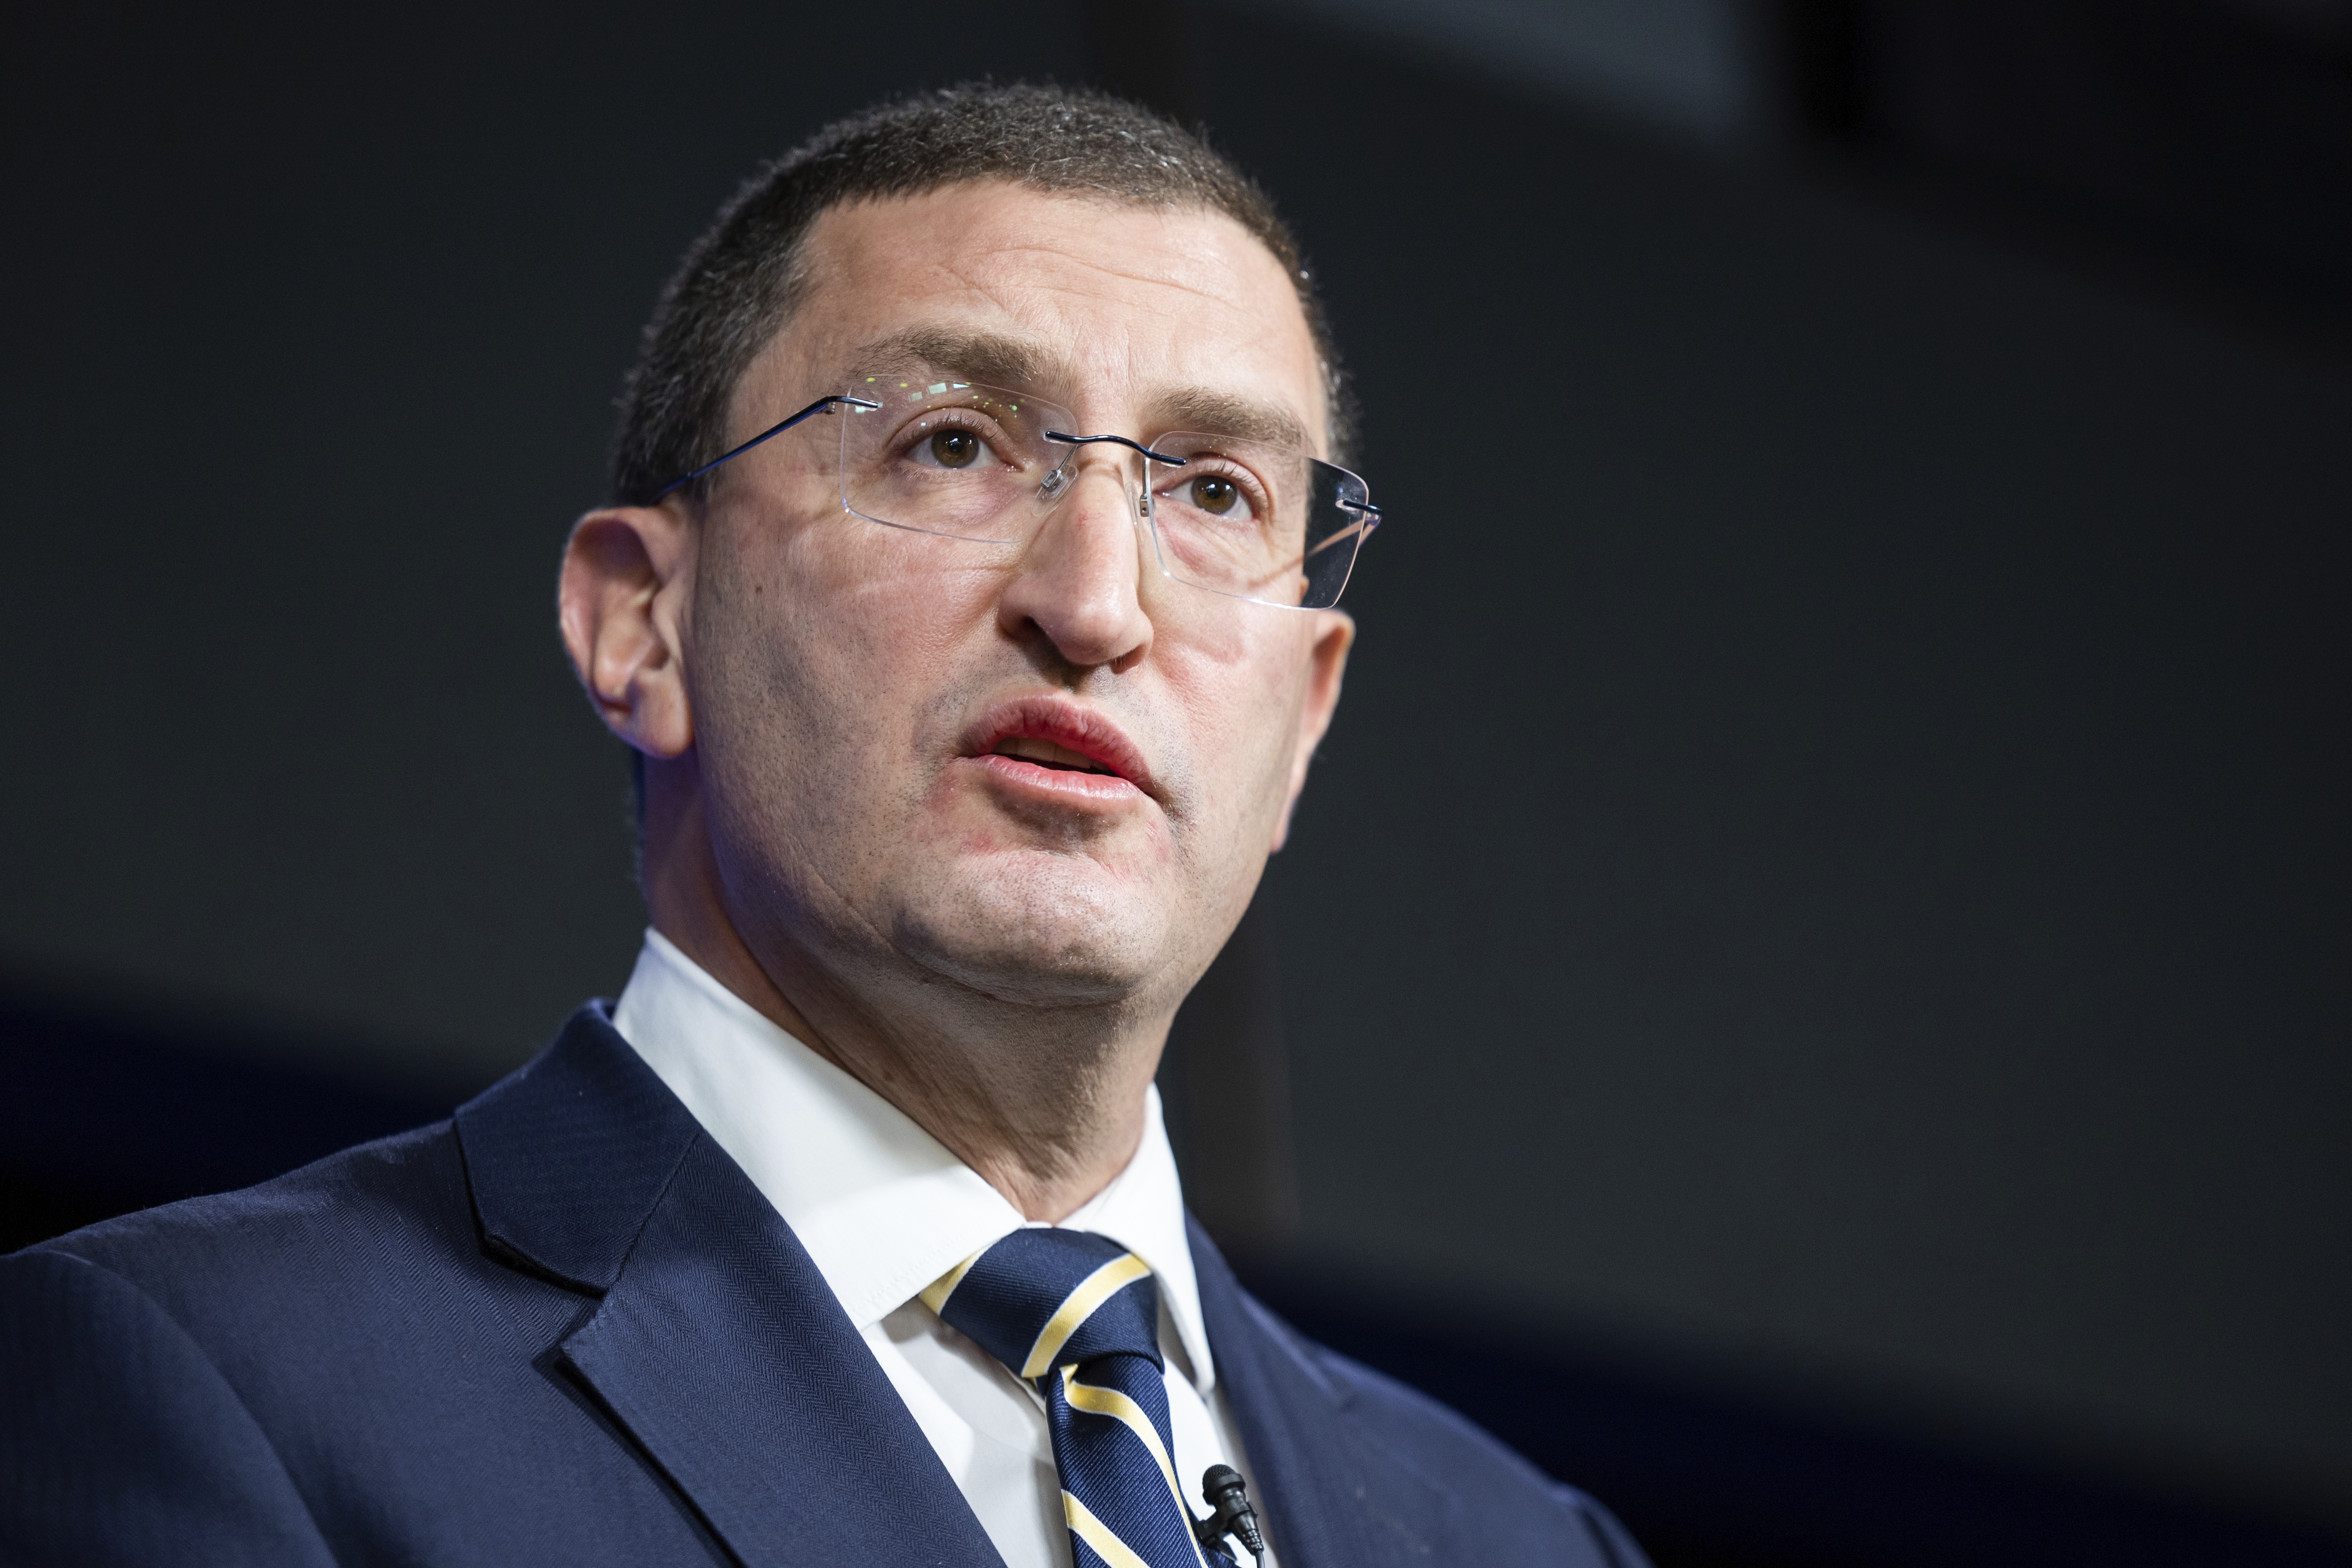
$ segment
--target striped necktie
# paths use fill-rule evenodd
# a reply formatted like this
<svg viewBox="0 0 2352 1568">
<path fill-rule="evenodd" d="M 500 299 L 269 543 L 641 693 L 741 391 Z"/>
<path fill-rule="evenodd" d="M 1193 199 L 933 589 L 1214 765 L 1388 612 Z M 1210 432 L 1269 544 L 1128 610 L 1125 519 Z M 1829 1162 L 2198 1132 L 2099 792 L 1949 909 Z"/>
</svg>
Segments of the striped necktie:
<svg viewBox="0 0 2352 1568">
<path fill-rule="evenodd" d="M 1198 1546 L 1173 1461 L 1172 1436 L 1158 1337 L 1158 1294 L 1149 1266 L 1118 1243 L 1093 1233 L 1058 1229 L 1020 1229 L 975 1255 L 922 1292 L 921 1300 L 948 1322 L 990 1352 L 1044 1395 L 1076 1568 L 1234 1568 L 1230 1557 Z"/>
</svg>

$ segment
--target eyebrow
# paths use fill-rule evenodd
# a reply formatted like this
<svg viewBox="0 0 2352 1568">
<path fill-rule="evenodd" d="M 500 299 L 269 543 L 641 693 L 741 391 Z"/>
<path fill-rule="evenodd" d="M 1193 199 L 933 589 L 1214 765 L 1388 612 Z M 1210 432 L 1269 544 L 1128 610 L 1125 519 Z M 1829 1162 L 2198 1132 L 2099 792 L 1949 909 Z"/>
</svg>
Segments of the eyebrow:
<svg viewBox="0 0 2352 1568">
<path fill-rule="evenodd" d="M 870 342 L 856 351 L 856 371 L 871 375 L 897 374 L 922 366 L 961 380 L 1031 393 L 1052 401 L 1052 391 L 1039 385 L 1059 363 L 1059 357 L 1034 342 L 999 333 L 923 325 Z M 1158 435 L 1178 430 L 1311 450 L 1307 428 L 1296 414 L 1280 404 L 1198 385 L 1170 389 L 1155 395 L 1149 409 Z"/>
<path fill-rule="evenodd" d="M 1162 395 L 1156 407 L 1171 429 L 1308 450 L 1311 447 L 1304 425 L 1292 412 L 1279 405 L 1244 397 L 1212 388 L 1185 387 Z"/>
<path fill-rule="evenodd" d="M 869 374 L 892 374 L 921 366 L 937 369 L 959 379 L 1025 391 L 1039 379 L 1048 357 L 1035 345 L 1006 335 L 936 327 L 919 327 L 869 343 L 856 351 L 856 370 Z"/>
</svg>

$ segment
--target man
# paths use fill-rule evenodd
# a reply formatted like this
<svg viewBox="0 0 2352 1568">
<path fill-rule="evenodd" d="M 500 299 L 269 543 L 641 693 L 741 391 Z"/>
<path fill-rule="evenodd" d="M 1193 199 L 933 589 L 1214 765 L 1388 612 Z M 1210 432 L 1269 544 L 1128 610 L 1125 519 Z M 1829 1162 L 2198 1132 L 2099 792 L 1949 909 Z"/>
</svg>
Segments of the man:
<svg viewBox="0 0 2352 1568">
<path fill-rule="evenodd" d="M 1336 365 L 1294 242 L 1256 189 L 1182 132 L 1117 101 L 1016 87 L 926 97 L 837 125 L 748 185 L 680 268 L 628 389 L 612 505 L 574 527 L 560 577 L 562 634 L 596 711 L 639 756 L 646 947 L 616 1006 L 584 1008 L 541 1057 L 440 1125 L 352 1151 L 257 1189 L 112 1221 L 0 1264 L 0 1552 L 9 1563 L 859 1563 L 1213 1568 L 1247 1551 L 1288 1568 L 1436 1562 L 1628 1565 L 1641 1557 L 1607 1516 L 1434 1405 L 1302 1340 L 1246 1297 L 1183 1212 L 1150 1081 L 1171 1016 L 1244 911 L 1335 706 L 1353 626 L 1333 605 L 1378 511 L 1352 473 Z"/>
</svg>

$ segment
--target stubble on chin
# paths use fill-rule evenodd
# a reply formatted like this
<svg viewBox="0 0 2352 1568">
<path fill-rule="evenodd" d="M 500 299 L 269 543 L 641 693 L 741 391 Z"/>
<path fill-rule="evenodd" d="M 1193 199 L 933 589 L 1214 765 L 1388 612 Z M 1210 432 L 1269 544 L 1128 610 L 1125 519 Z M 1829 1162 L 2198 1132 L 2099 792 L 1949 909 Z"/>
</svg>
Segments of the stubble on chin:
<svg viewBox="0 0 2352 1568">
<path fill-rule="evenodd" d="M 1168 890 L 1134 889 L 1118 870 L 1085 854 L 1031 847 L 996 847 L 977 851 L 968 845 L 938 866 L 905 868 L 893 906 L 892 941 L 905 957 L 932 973 L 994 1001 L 1045 1008 L 1117 1009 L 1154 990 L 1168 966 L 1173 915 Z"/>
</svg>

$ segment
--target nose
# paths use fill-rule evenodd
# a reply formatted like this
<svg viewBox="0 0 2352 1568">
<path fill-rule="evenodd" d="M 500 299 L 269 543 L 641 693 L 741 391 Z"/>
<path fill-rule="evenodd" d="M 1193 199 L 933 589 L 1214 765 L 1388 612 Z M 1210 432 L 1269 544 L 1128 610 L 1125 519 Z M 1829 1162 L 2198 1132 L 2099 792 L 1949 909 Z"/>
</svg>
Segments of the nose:
<svg viewBox="0 0 2352 1568">
<path fill-rule="evenodd" d="M 1153 632 L 1139 598 L 1140 547 L 1135 500 L 1128 481 L 1128 466 L 1105 453 L 1089 452 L 1078 456 L 1071 479 L 1030 541 L 999 602 L 999 621 L 1007 634 L 1023 640 L 1044 639 L 1070 666 L 1083 670 L 1105 666 L 1120 674 L 1141 659 Z"/>
</svg>

